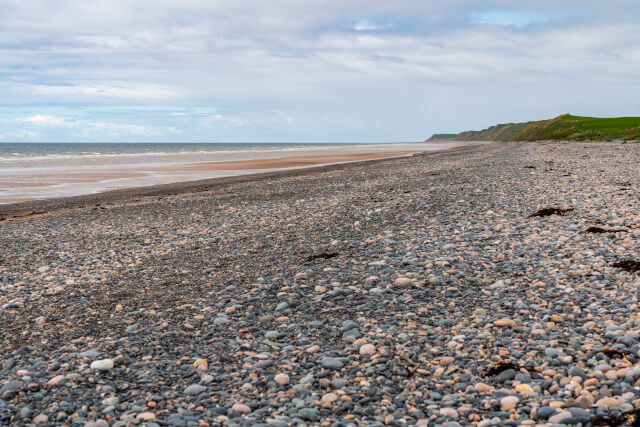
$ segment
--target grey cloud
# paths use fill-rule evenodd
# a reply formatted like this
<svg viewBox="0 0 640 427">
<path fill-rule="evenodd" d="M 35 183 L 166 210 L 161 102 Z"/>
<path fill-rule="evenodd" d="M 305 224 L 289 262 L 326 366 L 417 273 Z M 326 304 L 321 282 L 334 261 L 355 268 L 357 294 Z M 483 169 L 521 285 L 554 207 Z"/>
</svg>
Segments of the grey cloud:
<svg viewBox="0 0 640 427">
<path fill-rule="evenodd" d="M 363 139 L 420 139 L 437 130 L 457 130 L 488 125 L 495 121 L 522 120 L 566 112 L 602 114 L 637 113 L 640 106 L 632 98 L 639 88 L 636 75 L 640 65 L 639 4 L 627 0 L 605 5 L 598 1 L 490 1 L 479 6 L 477 1 L 396 1 L 334 0 L 307 2 L 289 0 L 181 1 L 20 1 L 9 0 L 0 19 L 0 98 L 5 106 L 32 106 L 30 114 L 53 115 L 46 105 L 104 114 L 104 110 L 130 105 L 162 106 L 179 110 L 206 107 L 224 114 L 225 121 L 206 122 L 193 117 L 170 116 L 172 126 L 183 126 L 181 137 L 197 139 L 213 135 L 217 138 L 358 140 Z M 517 10 L 563 15 L 562 19 L 522 26 L 501 26 L 474 22 L 470 15 L 477 10 Z M 118 123 L 124 133 L 128 126 L 159 126 L 166 113 L 132 114 L 126 122 Z M 158 138 L 153 130 L 145 133 Z"/>
</svg>

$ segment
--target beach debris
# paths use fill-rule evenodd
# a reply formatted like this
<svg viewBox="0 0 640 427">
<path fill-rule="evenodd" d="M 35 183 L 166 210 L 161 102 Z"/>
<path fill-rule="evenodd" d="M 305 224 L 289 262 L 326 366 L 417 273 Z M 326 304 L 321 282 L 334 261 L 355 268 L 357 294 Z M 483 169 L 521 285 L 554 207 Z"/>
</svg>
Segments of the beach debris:
<svg viewBox="0 0 640 427">
<path fill-rule="evenodd" d="M 622 261 L 616 262 L 612 264 L 613 267 L 625 270 L 625 271 L 634 273 L 639 272 L 640 272 L 640 261 L 632 260 L 624 260 Z"/>
<path fill-rule="evenodd" d="M 310 262 L 319 259 L 328 259 L 333 258 L 339 256 L 339 253 L 334 252 L 330 252 L 328 253 L 323 253 L 315 255 L 309 256 L 306 260 L 305 262 Z"/>
<path fill-rule="evenodd" d="M 512 370 L 516 371 L 520 370 L 520 367 L 511 361 L 499 360 L 490 366 L 489 370 L 484 374 L 488 377 L 495 377 L 499 375 L 508 370 Z"/>
<path fill-rule="evenodd" d="M 627 229 L 617 228 L 611 228 L 595 226 L 591 226 L 586 229 L 585 228 L 585 233 L 607 233 L 624 232 L 628 232 L 628 230 Z"/>
<path fill-rule="evenodd" d="M 529 216 L 529 218 L 540 217 L 545 217 L 555 215 L 563 216 L 563 215 L 574 210 L 573 208 L 562 208 L 550 207 L 548 208 L 544 208 L 537 211 Z"/>
</svg>

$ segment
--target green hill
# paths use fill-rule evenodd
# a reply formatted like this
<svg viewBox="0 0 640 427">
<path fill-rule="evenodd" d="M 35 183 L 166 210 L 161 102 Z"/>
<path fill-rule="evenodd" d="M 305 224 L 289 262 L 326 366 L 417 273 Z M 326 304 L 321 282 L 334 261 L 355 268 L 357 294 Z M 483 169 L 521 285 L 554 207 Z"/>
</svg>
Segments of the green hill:
<svg viewBox="0 0 640 427">
<path fill-rule="evenodd" d="M 640 117 L 598 118 L 574 116 L 567 114 L 553 119 L 522 123 L 516 123 L 500 124 L 481 131 L 468 131 L 457 134 L 435 134 L 427 141 L 499 141 L 503 142 L 516 141 L 533 141 L 552 140 L 581 141 L 640 140 Z"/>
</svg>

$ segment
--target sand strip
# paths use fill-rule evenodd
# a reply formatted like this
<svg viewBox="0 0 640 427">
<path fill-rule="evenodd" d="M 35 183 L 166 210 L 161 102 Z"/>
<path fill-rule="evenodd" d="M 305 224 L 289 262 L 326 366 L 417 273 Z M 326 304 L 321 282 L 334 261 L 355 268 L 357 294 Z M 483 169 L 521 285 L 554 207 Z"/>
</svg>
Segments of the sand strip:
<svg viewBox="0 0 640 427">
<path fill-rule="evenodd" d="M 482 145 L 462 145 L 438 151 L 413 152 L 407 151 L 395 151 L 364 153 L 347 153 L 310 156 L 291 156 L 278 158 L 189 164 L 152 167 L 148 169 L 158 172 L 201 172 L 217 170 L 247 170 L 247 174 L 206 179 L 195 180 L 140 187 L 129 187 L 106 191 L 100 193 L 40 200 L 20 201 L 13 203 L 0 204 L 0 221 L 12 220 L 31 217 L 58 210 L 136 201 L 143 197 L 158 197 L 193 192 L 200 192 L 235 183 L 257 181 L 326 172 L 405 158 L 409 156 L 433 156 L 449 152 L 474 150 L 481 149 Z M 129 175 L 132 171 L 121 168 L 119 174 L 116 169 L 109 172 L 109 177 Z M 262 171 L 270 169 L 278 169 L 274 171 L 252 173 L 250 171 Z M 46 180 L 56 179 L 52 176 Z"/>
</svg>

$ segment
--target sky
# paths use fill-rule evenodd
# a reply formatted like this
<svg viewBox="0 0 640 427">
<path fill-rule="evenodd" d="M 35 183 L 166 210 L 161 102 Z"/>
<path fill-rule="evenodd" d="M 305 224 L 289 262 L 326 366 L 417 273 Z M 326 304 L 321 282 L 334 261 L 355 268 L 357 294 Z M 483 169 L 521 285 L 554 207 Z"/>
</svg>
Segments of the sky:
<svg viewBox="0 0 640 427">
<path fill-rule="evenodd" d="M 602 117 L 640 115 L 640 3 L 636 0 L 597 1 L 593 0 L 489 0 L 485 1 L 453 0 L 179 0 L 0 0 L 0 142 L 403 142 L 424 140 L 432 134 L 485 128 L 498 123 L 544 119 L 566 113 Z"/>
</svg>

